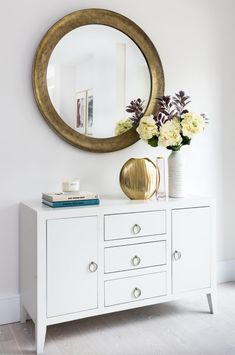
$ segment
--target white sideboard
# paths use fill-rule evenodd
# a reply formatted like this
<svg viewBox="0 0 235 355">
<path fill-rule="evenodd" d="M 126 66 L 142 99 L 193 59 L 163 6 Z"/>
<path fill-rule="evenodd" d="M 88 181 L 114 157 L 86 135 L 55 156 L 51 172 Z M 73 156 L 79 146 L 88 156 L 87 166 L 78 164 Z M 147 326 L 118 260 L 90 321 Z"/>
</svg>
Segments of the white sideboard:
<svg viewBox="0 0 235 355">
<path fill-rule="evenodd" d="M 47 326 L 52 324 L 169 301 L 195 293 L 207 295 L 210 312 L 213 313 L 215 298 L 215 204 L 210 198 L 199 198 L 170 199 L 163 201 L 150 200 L 146 201 L 132 201 L 124 199 L 102 198 L 100 206 L 61 208 L 55 209 L 42 205 L 40 201 L 20 204 L 20 254 L 21 284 L 21 321 L 25 322 L 26 318 L 30 316 L 35 324 L 36 345 L 37 353 L 43 352 Z"/>
</svg>

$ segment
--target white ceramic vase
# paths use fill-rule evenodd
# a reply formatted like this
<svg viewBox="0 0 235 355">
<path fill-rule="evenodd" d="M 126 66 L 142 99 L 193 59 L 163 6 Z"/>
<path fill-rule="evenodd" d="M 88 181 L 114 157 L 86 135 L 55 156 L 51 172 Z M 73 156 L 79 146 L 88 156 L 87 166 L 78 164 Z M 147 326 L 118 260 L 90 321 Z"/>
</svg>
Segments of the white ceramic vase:
<svg viewBox="0 0 235 355">
<path fill-rule="evenodd" d="M 185 197 L 185 165 L 184 152 L 182 151 L 172 151 L 168 159 L 168 191 L 169 197 L 180 198 Z"/>
</svg>

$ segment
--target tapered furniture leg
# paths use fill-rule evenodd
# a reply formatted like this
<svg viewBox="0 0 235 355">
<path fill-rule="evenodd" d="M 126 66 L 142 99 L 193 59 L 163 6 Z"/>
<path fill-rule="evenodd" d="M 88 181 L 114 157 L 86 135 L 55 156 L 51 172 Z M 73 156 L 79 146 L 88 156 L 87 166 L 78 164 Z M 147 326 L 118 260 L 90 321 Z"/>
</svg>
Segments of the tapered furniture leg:
<svg viewBox="0 0 235 355">
<path fill-rule="evenodd" d="M 22 303 L 21 302 L 20 311 L 20 319 L 21 323 L 25 323 L 26 322 L 27 318 L 28 315 L 26 310 Z"/>
<path fill-rule="evenodd" d="M 211 294 L 207 294 L 207 299 L 209 307 L 210 313 L 213 314 L 216 312 L 217 306 L 216 296 L 215 293 L 209 293 Z"/>
<path fill-rule="evenodd" d="M 36 346 L 36 350 L 37 354 L 39 354 L 43 353 L 44 349 L 44 347 L 46 335 L 47 326 L 45 325 L 35 325 L 35 332 Z"/>
</svg>

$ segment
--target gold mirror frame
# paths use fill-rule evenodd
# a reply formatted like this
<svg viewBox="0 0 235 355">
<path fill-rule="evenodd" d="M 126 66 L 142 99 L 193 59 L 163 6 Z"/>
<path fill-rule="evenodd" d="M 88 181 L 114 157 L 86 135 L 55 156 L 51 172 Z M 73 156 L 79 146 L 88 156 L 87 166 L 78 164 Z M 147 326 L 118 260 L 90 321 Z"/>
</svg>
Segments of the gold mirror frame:
<svg viewBox="0 0 235 355">
<path fill-rule="evenodd" d="M 61 137 L 69 143 L 78 148 L 92 152 L 113 152 L 127 147 L 138 141 L 139 137 L 134 127 L 128 131 L 121 135 L 107 138 L 95 138 L 86 136 L 77 132 L 65 123 L 56 111 L 50 99 L 47 86 L 47 69 L 49 60 L 53 50 L 62 37 L 71 31 L 81 26 L 92 24 L 98 24 L 112 27 L 122 32 L 132 39 L 142 52 L 149 68 L 151 80 L 151 89 L 150 98 L 145 112 L 146 116 L 156 111 L 156 98 L 164 94 L 164 77 L 162 65 L 156 49 L 150 39 L 141 28 L 129 19 L 117 13 L 108 10 L 100 9 L 86 9 L 74 12 L 64 17 L 57 22 L 50 28 L 41 41 L 36 52 L 33 67 L 33 88 L 34 94 L 39 110 L 51 128 Z"/>
</svg>

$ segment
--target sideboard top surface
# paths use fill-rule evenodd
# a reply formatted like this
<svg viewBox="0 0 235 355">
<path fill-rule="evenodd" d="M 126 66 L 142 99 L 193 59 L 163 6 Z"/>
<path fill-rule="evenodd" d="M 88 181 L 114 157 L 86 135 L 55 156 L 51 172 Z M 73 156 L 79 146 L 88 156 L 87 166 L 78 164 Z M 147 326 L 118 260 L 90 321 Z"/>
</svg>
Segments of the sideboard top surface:
<svg viewBox="0 0 235 355">
<path fill-rule="evenodd" d="M 83 215 L 87 214 L 112 213 L 112 209 L 116 213 L 125 213 L 138 211 L 159 210 L 165 209 L 195 207 L 204 206 L 208 206 L 214 204 L 214 199 L 210 197 L 198 197 L 193 196 L 184 198 L 168 198 L 164 200 L 159 201 L 154 197 L 148 200 L 130 200 L 124 197 L 120 196 L 100 196 L 100 205 L 88 206 L 71 207 L 57 208 L 52 208 L 43 204 L 39 199 L 22 202 L 20 206 L 29 208 L 38 214 L 43 214 L 44 217 L 53 217 L 53 215 Z"/>
</svg>

